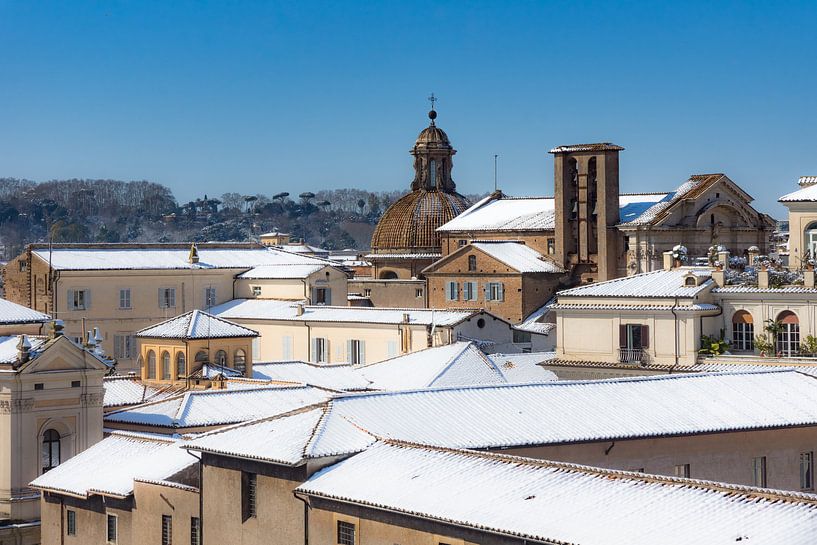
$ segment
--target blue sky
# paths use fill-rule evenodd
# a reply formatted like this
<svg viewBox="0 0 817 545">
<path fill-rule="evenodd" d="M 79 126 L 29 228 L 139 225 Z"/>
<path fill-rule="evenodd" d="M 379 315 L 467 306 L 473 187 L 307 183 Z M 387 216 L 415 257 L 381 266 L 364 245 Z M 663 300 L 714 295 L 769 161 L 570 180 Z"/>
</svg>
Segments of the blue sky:
<svg viewBox="0 0 817 545">
<path fill-rule="evenodd" d="M 693 173 L 724 172 L 755 197 L 759 208 L 782 217 L 776 197 L 794 188 L 798 175 L 817 173 L 817 2 L 361 2 L 37 2 L 0 0 L 0 175 L 39 180 L 76 177 L 154 180 L 170 186 L 180 200 L 232 191 L 269 194 L 351 186 L 387 190 L 407 188 L 411 178 L 410 146 L 427 121 L 428 94 L 440 96 L 438 121 L 458 150 L 453 174 L 461 193 L 484 192 L 493 187 L 493 154 L 500 154 L 500 186 L 510 194 L 552 194 L 552 161 L 546 150 L 560 144 L 610 140 L 622 146 L 622 192 L 671 190 Z"/>
</svg>

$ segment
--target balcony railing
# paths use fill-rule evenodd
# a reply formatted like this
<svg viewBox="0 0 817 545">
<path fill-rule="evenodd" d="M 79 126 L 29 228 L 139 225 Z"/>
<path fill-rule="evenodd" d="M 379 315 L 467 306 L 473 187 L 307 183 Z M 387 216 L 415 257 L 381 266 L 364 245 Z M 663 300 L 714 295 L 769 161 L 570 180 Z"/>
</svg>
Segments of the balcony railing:
<svg viewBox="0 0 817 545">
<path fill-rule="evenodd" d="M 642 348 L 619 348 L 619 362 L 624 363 L 641 363 L 644 356 L 644 352 Z"/>
</svg>

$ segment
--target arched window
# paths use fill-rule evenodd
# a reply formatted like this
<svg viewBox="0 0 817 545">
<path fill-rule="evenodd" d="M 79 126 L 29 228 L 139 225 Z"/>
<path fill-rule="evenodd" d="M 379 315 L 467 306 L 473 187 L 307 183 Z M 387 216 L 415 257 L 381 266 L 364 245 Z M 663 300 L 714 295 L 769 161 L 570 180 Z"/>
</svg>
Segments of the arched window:
<svg viewBox="0 0 817 545">
<path fill-rule="evenodd" d="M 195 357 L 195 362 L 203 364 L 208 362 L 208 355 L 207 351 L 203 350 L 202 350 L 198 352 L 197 353 Z"/>
<path fill-rule="evenodd" d="M 790 311 L 784 311 L 778 315 L 777 321 L 782 327 L 777 336 L 777 350 L 784 356 L 795 356 L 799 351 L 800 339 L 799 324 L 799 320 L 796 314 Z"/>
<path fill-rule="evenodd" d="M 150 350 L 147 358 L 148 362 L 147 367 L 147 379 L 156 379 L 156 355 L 154 351 Z"/>
<path fill-rule="evenodd" d="M 162 354 L 162 380 L 171 380 L 171 360 L 169 352 L 165 351 Z"/>
<path fill-rule="evenodd" d="M 732 316 L 732 333 L 733 349 L 743 351 L 754 351 L 754 330 L 752 317 L 750 313 L 741 309 Z"/>
<path fill-rule="evenodd" d="M 477 270 L 476 255 L 472 255 L 468 257 L 468 270 L 471 271 L 475 271 Z"/>
<path fill-rule="evenodd" d="M 805 246 L 803 250 L 804 254 L 803 257 L 806 257 L 806 252 L 808 252 L 808 257 L 814 258 L 817 257 L 817 222 L 813 222 L 808 225 L 804 233 L 804 244 Z"/>
<path fill-rule="evenodd" d="M 44 473 L 60 464 L 61 448 L 60 439 L 60 435 L 55 429 L 47 429 L 43 435 L 41 456 L 42 462 L 42 471 Z"/>
<path fill-rule="evenodd" d="M 397 272 L 387 270 L 380 273 L 380 279 L 397 279 L 398 277 L 396 273 Z"/>
<path fill-rule="evenodd" d="M 218 350 L 216 353 L 215 359 L 214 363 L 215 363 L 222 366 L 226 366 L 227 362 L 227 353 L 223 350 Z"/>
<path fill-rule="evenodd" d="M 177 378 L 185 377 L 187 373 L 186 370 L 186 363 L 185 354 L 182 352 L 178 352 L 176 358 L 176 374 Z"/>
<path fill-rule="evenodd" d="M 246 374 L 246 355 L 245 351 L 241 349 L 237 349 L 234 354 L 233 365 L 234 369 L 241 372 L 242 374 Z"/>
<path fill-rule="evenodd" d="M 696 286 L 697 285 L 695 276 L 690 276 L 685 279 L 685 286 L 692 287 Z"/>
</svg>

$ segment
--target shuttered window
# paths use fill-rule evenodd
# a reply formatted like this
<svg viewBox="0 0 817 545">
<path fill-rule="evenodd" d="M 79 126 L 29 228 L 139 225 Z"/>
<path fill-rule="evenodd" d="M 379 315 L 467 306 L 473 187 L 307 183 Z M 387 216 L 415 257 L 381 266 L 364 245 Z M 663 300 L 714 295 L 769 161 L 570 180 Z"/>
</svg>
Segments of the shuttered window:
<svg viewBox="0 0 817 545">
<path fill-rule="evenodd" d="M 365 341 L 359 340 L 349 340 L 347 343 L 347 362 L 354 364 L 365 364 Z"/>
<path fill-rule="evenodd" d="M 446 288 L 446 301 L 454 301 L 458 300 L 458 283 L 453 281 L 447 283 Z"/>
</svg>

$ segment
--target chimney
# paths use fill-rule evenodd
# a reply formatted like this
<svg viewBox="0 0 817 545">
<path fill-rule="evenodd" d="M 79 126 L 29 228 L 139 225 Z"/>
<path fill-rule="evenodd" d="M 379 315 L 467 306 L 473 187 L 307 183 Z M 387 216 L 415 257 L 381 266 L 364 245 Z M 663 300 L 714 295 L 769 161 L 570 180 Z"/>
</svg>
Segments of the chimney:
<svg viewBox="0 0 817 545">
<path fill-rule="evenodd" d="M 747 257 L 748 260 L 747 265 L 750 266 L 754 266 L 757 258 L 760 254 L 760 249 L 756 246 L 750 246 L 747 251 L 748 256 Z"/>
<path fill-rule="evenodd" d="M 663 252 L 663 270 L 671 270 L 673 267 L 673 252 L 671 250 Z"/>
<path fill-rule="evenodd" d="M 718 261 L 721 263 L 723 270 L 729 270 L 729 265 L 730 253 L 728 250 L 724 249 L 718 251 Z"/>
<path fill-rule="evenodd" d="M 760 289 L 769 289 L 769 272 L 766 265 L 764 263 L 761 268 L 757 273 L 758 287 Z"/>
<path fill-rule="evenodd" d="M 804 287 L 809 288 L 815 288 L 815 272 L 812 268 L 812 270 L 806 270 L 803 272 L 804 278 Z"/>
<path fill-rule="evenodd" d="M 64 323 L 61 319 L 57 319 L 52 322 L 51 327 L 51 337 L 54 338 L 60 337 L 64 334 L 63 329 L 64 331 Z"/>
<path fill-rule="evenodd" d="M 17 344 L 18 356 L 18 363 L 23 364 L 29 361 L 30 357 L 30 353 L 31 345 L 26 335 L 20 335 L 19 340 Z"/>
<path fill-rule="evenodd" d="M 304 306 L 302 303 L 298 303 L 297 305 L 296 303 L 296 316 L 302 316 L 304 313 Z"/>
<path fill-rule="evenodd" d="M 89 349 L 95 349 L 96 345 L 96 341 L 93 332 L 89 330 L 87 333 L 86 342 L 85 347 Z"/>
</svg>

